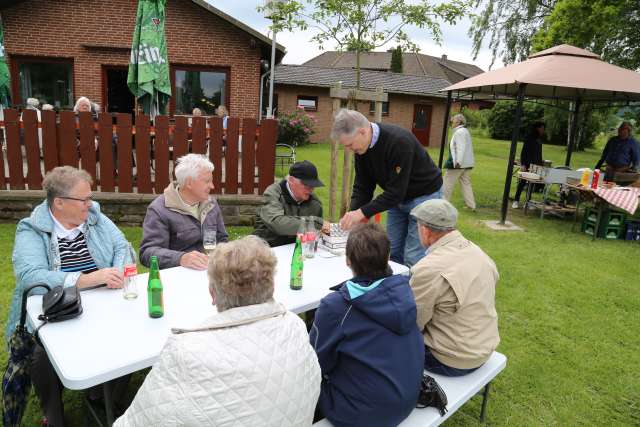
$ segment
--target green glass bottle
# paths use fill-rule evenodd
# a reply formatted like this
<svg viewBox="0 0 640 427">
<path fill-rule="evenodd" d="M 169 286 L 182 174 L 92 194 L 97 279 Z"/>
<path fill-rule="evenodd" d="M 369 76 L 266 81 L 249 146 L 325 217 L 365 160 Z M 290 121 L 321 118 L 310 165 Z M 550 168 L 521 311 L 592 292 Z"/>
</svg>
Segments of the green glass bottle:
<svg viewBox="0 0 640 427">
<path fill-rule="evenodd" d="M 150 268 L 148 286 L 148 303 L 149 317 L 156 318 L 162 317 L 164 313 L 163 296 L 163 287 L 160 279 L 158 261 L 156 256 L 152 256 L 150 262 Z"/>
<path fill-rule="evenodd" d="M 299 233 L 297 236 L 295 247 L 292 258 L 291 263 L 290 288 L 294 290 L 298 290 L 302 289 L 303 281 L 303 271 L 304 263 L 303 265 L 302 244 L 302 235 Z"/>
</svg>

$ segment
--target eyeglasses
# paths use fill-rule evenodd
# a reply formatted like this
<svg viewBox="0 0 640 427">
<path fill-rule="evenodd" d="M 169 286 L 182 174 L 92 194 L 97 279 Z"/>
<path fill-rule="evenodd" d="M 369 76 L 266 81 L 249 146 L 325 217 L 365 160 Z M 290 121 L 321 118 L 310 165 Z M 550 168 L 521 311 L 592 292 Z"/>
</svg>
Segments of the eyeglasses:
<svg viewBox="0 0 640 427">
<path fill-rule="evenodd" d="M 93 196 L 91 195 L 85 198 L 79 198 L 67 196 L 61 196 L 57 198 L 64 199 L 78 201 L 84 203 L 84 204 L 91 203 L 92 199 Z"/>
</svg>

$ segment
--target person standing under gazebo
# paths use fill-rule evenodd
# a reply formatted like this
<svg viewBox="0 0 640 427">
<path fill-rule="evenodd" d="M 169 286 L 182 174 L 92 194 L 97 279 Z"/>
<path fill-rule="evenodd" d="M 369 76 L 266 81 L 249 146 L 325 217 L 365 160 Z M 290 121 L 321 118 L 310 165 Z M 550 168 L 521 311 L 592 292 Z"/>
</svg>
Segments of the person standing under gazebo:
<svg viewBox="0 0 640 427">
<path fill-rule="evenodd" d="M 638 157 L 638 144 L 635 139 L 631 136 L 631 132 L 632 128 L 629 122 L 623 120 L 618 129 L 618 135 L 609 139 L 603 151 L 600 159 L 595 166 L 595 169 L 600 169 L 604 162 L 606 164 L 605 181 L 613 181 L 616 172 L 626 172 L 637 168 L 640 161 Z"/>
<path fill-rule="evenodd" d="M 523 172 L 529 171 L 532 165 L 542 165 L 543 161 L 542 150 L 542 144 L 544 139 L 545 125 L 543 121 L 536 121 L 531 125 L 531 129 L 525 138 L 524 141 L 521 152 L 520 161 L 520 170 Z M 519 203 L 522 191 L 523 191 L 527 183 L 527 181 L 520 179 L 518 183 L 512 206 L 515 209 L 519 208 Z"/>
</svg>

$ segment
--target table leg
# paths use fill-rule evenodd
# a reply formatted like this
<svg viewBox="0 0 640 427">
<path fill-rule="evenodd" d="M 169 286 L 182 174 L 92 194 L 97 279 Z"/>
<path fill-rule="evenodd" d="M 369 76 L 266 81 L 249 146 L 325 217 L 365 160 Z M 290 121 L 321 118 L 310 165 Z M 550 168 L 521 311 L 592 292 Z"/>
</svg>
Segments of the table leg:
<svg viewBox="0 0 640 427">
<path fill-rule="evenodd" d="M 599 231 L 602 214 L 602 206 L 604 205 L 596 200 L 595 202 L 597 205 L 597 215 L 594 232 L 592 237 L 592 241 L 596 241 L 597 235 Z"/>
<path fill-rule="evenodd" d="M 575 231 L 575 227 L 578 221 L 579 214 L 579 210 L 581 199 L 580 195 L 578 193 L 578 198 L 576 202 L 576 209 L 574 215 L 574 219 L 571 230 L 573 232 Z"/>
<path fill-rule="evenodd" d="M 491 382 L 490 382 L 486 384 L 486 385 L 483 392 L 483 399 L 481 408 L 480 421 L 482 423 L 484 423 L 486 418 L 486 411 L 489 395 L 490 386 Z"/>
<path fill-rule="evenodd" d="M 543 194 L 542 205 L 541 209 L 540 218 L 543 219 L 546 207 L 546 204 L 548 199 L 548 195 L 552 184 L 546 184 L 544 185 Z"/>
<path fill-rule="evenodd" d="M 527 190 L 525 200 L 523 213 L 526 216 L 528 209 L 529 203 L 531 199 L 532 194 L 533 184 L 529 181 L 527 181 Z"/>
<path fill-rule="evenodd" d="M 114 421 L 113 406 L 113 381 L 108 381 L 103 384 L 104 397 L 106 420 L 107 426 L 112 426 Z"/>
</svg>

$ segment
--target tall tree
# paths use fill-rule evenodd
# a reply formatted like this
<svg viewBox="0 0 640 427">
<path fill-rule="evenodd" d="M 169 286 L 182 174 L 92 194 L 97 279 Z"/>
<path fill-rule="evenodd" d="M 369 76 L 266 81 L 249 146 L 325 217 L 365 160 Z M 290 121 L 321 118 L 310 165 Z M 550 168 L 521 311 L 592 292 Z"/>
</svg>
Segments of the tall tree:
<svg viewBox="0 0 640 427">
<path fill-rule="evenodd" d="M 390 71 L 397 73 L 403 73 L 403 52 L 401 46 L 398 46 L 394 49 L 390 49 L 392 54 L 390 66 Z"/>
<path fill-rule="evenodd" d="M 539 51 L 559 44 L 566 43 L 590 50 L 602 56 L 604 60 L 627 68 L 636 69 L 640 68 L 640 33 L 637 29 L 640 25 L 640 0 L 475 0 L 475 5 L 480 11 L 473 19 L 469 33 L 473 41 L 472 52 L 476 57 L 485 42 L 487 42 L 494 62 L 497 58 L 508 64 L 524 60 L 533 51 Z"/>
<path fill-rule="evenodd" d="M 532 43 L 532 50 L 537 51 L 562 43 L 566 43 L 585 48 L 602 56 L 605 61 L 630 69 L 640 69 L 640 6 L 640 1 L 636 0 L 559 0 L 552 11 L 544 20 L 542 25 L 533 38 Z"/>
<path fill-rule="evenodd" d="M 305 0 L 289 0 L 281 2 L 274 2 L 270 4 L 273 21 L 272 28 L 276 30 L 313 29 L 317 32 L 312 38 L 322 50 L 328 42 L 333 42 L 338 50 L 348 50 L 356 52 L 356 87 L 360 89 L 360 54 L 383 46 L 393 40 L 405 50 L 418 51 L 418 47 L 405 32 L 406 28 L 411 26 L 422 29 L 429 33 L 438 44 L 442 37 L 440 26 L 442 21 L 452 24 L 465 13 L 469 5 L 469 0 L 451 0 L 437 4 L 432 4 L 427 0 L 410 1 L 406 0 Z"/>
<path fill-rule="evenodd" d="M 472 17 L 472 24 L 468 34 L 472 39 L 472 51 L 475 60 L 484 42 L 487 38 L 492 57 L 491 67 L 497 58 L 508 64 L 526 59 L 531 49 L 531 40 L 543 23 L 545 18 L 551 14 L 558 0 L 475 0 L 475 7 L 480 10 L 478 14 Z"/>
</svg>

